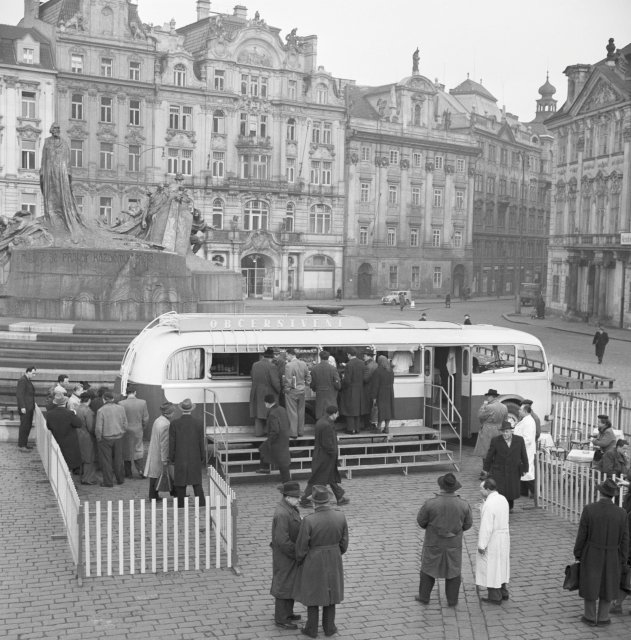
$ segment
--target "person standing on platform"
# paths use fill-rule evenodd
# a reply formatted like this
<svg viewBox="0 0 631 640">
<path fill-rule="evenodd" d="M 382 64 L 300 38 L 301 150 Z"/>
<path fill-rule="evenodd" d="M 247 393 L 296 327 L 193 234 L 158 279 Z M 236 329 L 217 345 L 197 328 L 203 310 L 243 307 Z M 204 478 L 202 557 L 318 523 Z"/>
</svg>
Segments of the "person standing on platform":
<svg viewBox="0 0 631 640">
<path fill-rule="evenodd" d="M 82 392 L 79 398 L 79 403 L 74 410 L 81 423 L 81 427 L 77 431 L 82 462 L 81 483 L 88 485 L 94 485 L 98 483 L 98 478 L 95 471 L 96 451 L 94 433 L 95 421 L 95 417 L 89 406 L 91 398 L 90 394 L 86 392 Z"/>
<path fill-rule="evenodd" d="M 336 367 L 329 364 L 330 353 L 324 350 L 319 353 L 320 362 L 311 369 L 311 378 L 310 387 L 316 393 L 315 402 L 315 414 L 316 420 L 320 419 L 325 414 L 326 406 L 337 405 L 337 394 L 341 387 L 341 382 L 339 374 Z"/>
<path fill-rule="evenodd" d="M 191 415 L 196 405 L 187 397 L 178 405 L 182 413 L 181 417 L 171 421 L 169 432 L 169 462 L 174 465 L 174 487 L 178 502 L 178 507 L 183 509 L 187 486 L 192 485 L 195 496 L 199 497 L 199 507 L 205 506 L 205 498 L 202 486 L 202 466 L 205 462 L 206 457 L 205 444 L 205 436 L 202 422 Z"/>
<path fill-rule="evenodd" d="M 377 368 L 377 363 L 374 358 L 376 352 L 371 348 L 365 348 L 363 356 L 364 365 L 363 380 L 362 407 L 362 414 L 360 424 L 365 431 L 376 430 L 378 422 L 376 412 L 373 412 L 373 404 L 371 396 L 372 382 L 373 376 Z"/>
<path fill-rule="evenodd" d="M 496 389 L 489 389 L 485 395 L 485 400 L 479 409 L 478 416 L 481 426 L 477 439 L 473 454 L 484 459 L 486 456 L 492 439 L 500 434 L 500 428 L 502 424 L 508 417 L 508 408 L 498 400 L 499 395 Z M 487 477 L 483 470 L 480 475 L 480 479 L 484 479 Z"/>
<path fill-rule="evenodd" d="M 437 578 L 445 578 L 445 590 L 448 606 L 454 607 L 458 604 L 461 575 L 463 533 L 472 527 L 472 513 L 470 505 L 455 493 L 462 486 L 453 473 L 447 473 L 436 480 L 441 492 L 426 501 L 418 512 L 417 523 L 425 532 L 423 544 L 420 573 L 419 592 L 415 600 L 425 605 L 429 604 L 430 596 Z"/>
<path fill-rule="evenodd" d="M 287 359 L 287 363 L 285 366 L 284 381 L 285 407 L 289 418 L 290 428 L 290 438 L 296 438 L 302 436 L 304 431 L 305 409 L 305 395 L 306 389 L 310 384 L 311 378 L 308 366 L 304 361 L 296 357 L 296 351 L 292 348 L 286 349 Z"/>
<path fill-rule="evenodd" d="M 169 456 L 169 429 L 171 421 L 176 413 L 175 405 L 169 402 L 164 402 L 160 407 L 161 414 L 154 422 L 152 426 L 151 435 L 144 472 L 144 476 L 149 479 L 149 500 L 161 501 L 157 486 L 158 480 L 163 473 L 169 474 L 168 466 Z M 175 495 L 175 491 L 172 487 L 172 495 Z"/>
<path fill-rule="evenodd" d="M 270 464 L 275 464 L 279 470 L 281 482 L 288 482 L 291 478 L 290 472 L 291 458 L 289 447 L 290 424 L 286 409 L 278 405 L 274 394 L 268 394 L 264 399 L 268 414 L 266 423 L 267 429 L 267 440 L 260 445 L 260 467 L 256 473 L 270 474 Z"/>
<path fill-rule="evenodd" d="M 312 638 L 318 637 L 319 607 L 322 607 L 322 627 L 327 638 L 337 633 L 335 622 L 336 606 L 344 600 L 344 576 L 342 555 L 346 552 L 349 542 L 348 528 L 346 518 L 342 510 L 332 508 L 329 504 L 330 494 L 326 486 L 315 485 L 311 496 L 314 508 L 314 512 L 306 516 L 302 521 L 296 543 L 296 559 L 299 566 L 294 587 L 294 598 L 307 607 L 307 622 L 302 630 L 302 634 Z"/>
<path fill-rule="evenodd" d="M 255 419 L 255 436 L 260 437 L 266 435 L 266 427 L 267 411 L 264 400 L 265 396 L 272 393 L 278 396 L 281 390 L 280 378 L 278 369 L 274 363 L 274 352 L 272 348 L 267 348 L 258 362 L 254 363 L 251 369 L 250 412 L 250 417 Z"/>
<path fill-rule="evenodd" d="M 599 324 L 596 332 L 594 335 L 592 343 L 595 347 L 595 354 L 598 360 L 598 364 L 602 364 L 606 346 L 609 341 L 609 337 L 603 326 Z"/>
<path fill-rule="evenodd" d="M 68 398 L 64 394 L 56 393 L 52 402 L 52 408 L 46 412 L 46 419 L 47 427 L 52 433 L 57 442 L 69 469 L 74 473 L 80 473 L 82 461 L 77 432 L 81 426 L 81 421 L 74 412 L 66 408 Z"/>
<path fill-rule="evenodd" d="M 522 403 L 519 410 L 519 420 L 514 428 L 514 434 L 523 438 L 526 448 L 529 468 L 527 473 L 523 474 L 520 481 L 521 493 L 522 496 L 534 498 L 535 492 L 535 469 L 534 462 L 537 445 L 536 442 L 536 424 L 534 419 L 531 414 L 532 410 L 531 405 Z"/>
<path fill-rule="evenodd" d="M 360 421 L 362 405 L 363 382 L 364 370 L 365 364 L 356 357 L 356 350 L 352 347 L 347 347 L 347 353 L 348 361 L 345 367 L 342 378 L 342 386 L 340 394 L 340 412 L 345 419 L 346 425 L 346 432 L 350 434 L 358 433 L 360 429 Z"/>
<path fill-rule="evenodd" d="M 103 404 L 96 413 L 95 436 L 97 441 L 99 461 L 103 477 L 102 487 L 112 488 L 114 476 L 118 484 L 123 484 L 124 480 L 123 445 L 124 434 L 127 429 L 127 420 L 125 410 L 114 402 L 114 393 L 106 389 L 102 395 Z"/>
<path fill-rule="evenodd" d="M 33 425 L 33 418 L 35 406 L 35 389 L 32 380 L 38 371 L 35 366 L 30 366 L 25 369 L 25 373 L 19 378 L 16 388 L 16 398 L 20 421 L 18 436 L 18 452 L 27 452 L 34 447 L 28 443 L 29 435 Z"/>
<path fill-rule="evenodd" d="M 295 481 L 287 481 L 277 487 L 283 496 L 275 509 L 272 525 L 272 539 L 270 545 L 272 549 L 272 583 L 270 592 L 275 598 L 275 625 L 281 628 L 294 630 L 298 628 L 296 621 L 301 619 L 300 615 L 294 614 L 294 599 L 293 588 L 298 569 L 296 561 L 296 543 L 301 523 L 301 519 L 298 507 L 300 495 L 300 484 Z"/>
<path fill-rule="evenodd" d="M 607 626 L 611 623 L 610 612 L 611 602 L 618 597 L 622 567 L 627 564 L 629 549 L 629 532 L 626 511 L 613 503 L 612 498 L 619 496 L 619 487 L 610 477 L 596 487 L 601 495 L 598 501 L 585 506 L 582 512 L 574 548 L 574 556 L 580 563 L 579 586 L 578 594 L 584 601 L 584 614 L 581 618 L 582 622 L 589 626 Z"/>
<path fill-rule="evenodd" d="M 394 374 L 391 366 L 386 356 L 380 355 L 377 359 L 378 366 L 372 377 L 370 396 L 371 402 L 375 404 L 377 408 L 377 430 L 383 433 L 388 433 L 390 420 L 394 418 Z"/>
<path fill-rule="evenodd" d="M 144 429 L 148 423 L 149 419 L 148 407 L 146 401 L 137 397 L 137 391 L 136 387 L 132 385 L 127 385 L 127 398 L 119 402 L 119 405 L 123 407 L 125 411 L 128 425 L 123 444 L 124 448 L 124 463 L 125 475 L 128 479 L 133 477 L 133 467 L 134 465 L 141 479 L 144 478 L 142 460 L 144 456 L 143 437 Z"/>
</svg>

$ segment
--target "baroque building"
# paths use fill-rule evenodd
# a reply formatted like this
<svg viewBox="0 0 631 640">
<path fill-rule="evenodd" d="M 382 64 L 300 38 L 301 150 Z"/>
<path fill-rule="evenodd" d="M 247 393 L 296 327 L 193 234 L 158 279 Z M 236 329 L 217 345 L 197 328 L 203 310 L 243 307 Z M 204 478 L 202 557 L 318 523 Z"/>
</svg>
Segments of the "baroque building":
<svg viewBox="0 0 631 640">
<path fill-rule="evenodd" d="M 550 232 L 547 301 L 549 307 L 571 315 L 628 326 L 631 321 L 631 280 L 629 270 L 631 231 L 631 44 L 617 50 L 612 37 L 606 47 L 607 57 L 593 64 L 576 64 L 567 67 L 564 72 L 568 79 L 568 93 L 565 105 L 544 123 L 555 135 L 555 198 Z"/>
</svg>

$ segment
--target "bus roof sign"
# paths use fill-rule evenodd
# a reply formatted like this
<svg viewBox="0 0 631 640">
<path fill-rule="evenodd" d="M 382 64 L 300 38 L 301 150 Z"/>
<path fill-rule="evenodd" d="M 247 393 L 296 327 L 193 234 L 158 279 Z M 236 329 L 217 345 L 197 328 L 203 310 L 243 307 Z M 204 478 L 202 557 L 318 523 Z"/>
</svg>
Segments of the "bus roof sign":
<svg viewBox="0 0 631 640">
<path fill-rule="evenodd" d="M 281 331 L 294 330 L 332 329 L 347 330 L 368 330 L 368 325 L 362 318 L 347 316 L 333 316 L 316 314 L 299 316 L 283 315 L 245 315 L 223 314 L 194 314 L 178 316 L 175 326 L 179 332 L 259 330 L 277 330 Z"/>
</svg>

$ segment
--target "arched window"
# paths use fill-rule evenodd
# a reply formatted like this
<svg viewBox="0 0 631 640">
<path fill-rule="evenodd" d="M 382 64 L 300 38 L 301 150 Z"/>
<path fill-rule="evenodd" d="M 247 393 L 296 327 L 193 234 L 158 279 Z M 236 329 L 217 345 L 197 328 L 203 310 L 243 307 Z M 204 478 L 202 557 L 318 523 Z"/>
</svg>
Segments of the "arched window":
<svg viewBox="0 0 631 640">
<path fill-rule="evenodd" d="M 331 232 L 331 208 L 325 204 L 317 204 L 312 206 L 309 216 L 309 232 L 314 233 L 327 234 Z"/>
<path fill-rule="evenodd" d="M 287 140 L 291 141 L 295 141 L 296 139 L 296 122 L 294 118 L 290 118 L 287 122 Z"/>
<path fill-rule="evenodd" d="M 422 112 L 421 105 L 417 103 L 414 107 L 413 119 L 413 123 L 416 127 L 421 125 L 421 114 Z"/>
<path fill-rule="evenodd" d="M 101 18 L 100 22 L 101 32 L 108 35 L 113 35 L 113 13 L 112 8 L 106 7 L 101 10 Z"/>
<path fill-rule="evenodd" d="M 216 229 L 223 229 L 223 225 L 224 207 L 223 202 L 219 197 L 213 201 L 212 210 L 212 226 Z"/>
<path fill-rule="evenodd" d="M 334 268 L 335 266 L 333 259 L 325 255 L 320 254 L 312 256 L 305 261 L 305 268 Z"/>
<path fill-rule="evenodd" d="M 328 87 L 324 84 L 318 84 L 316 88 L 316 100 L 318 104 L 328 104 Z"/>
<path fill-rule="evenodd" d="M 294 232 L 295 218 L 295 204 L 292 202 L 288 202 L 286 209 L 286 214 L 283 227 L 285 231 L 290 232 Z"/>
<path fill-rule="evenodd" d="M 212 132 L 216 134 L 225 134 L 225 113 L 221 110 L 215 110 L 213 113 Z"/>
<path fill-rule="evenodd" d="M 174 67 L 174 85 L 182 87 L 186 86 L 186 67 L 182 64 L 176 64 Z"/>
<path fill-rule="evenodd" d="M 268 222 L 269 208 L 266 202 L 259 200 L 251 200 L 246 202 L 244 210 L 244 229 L 247 231 L 251 230 L 266 229 L 268 228 Z"/>
</svg>

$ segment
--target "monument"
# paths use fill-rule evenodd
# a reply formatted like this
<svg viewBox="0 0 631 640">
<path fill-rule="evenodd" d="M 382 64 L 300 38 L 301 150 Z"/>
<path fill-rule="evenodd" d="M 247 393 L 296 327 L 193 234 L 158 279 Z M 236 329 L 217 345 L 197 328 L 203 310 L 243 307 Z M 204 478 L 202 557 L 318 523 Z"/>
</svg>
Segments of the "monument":
<svg viewBox="0 0 631 640">
<path fill-rule="evenodd" d="M 8 277 L 0 299 L 0 312 L 8 316 L 62 320 L 150 320 L 167 311 L 190 312 L 219 312 L 242 311 L 242 276 L 194 255 L 192 245 L 200 247 L 194 230 L 202 228 L 181 176 L 177 176 L 174 184 L 158 186 L 149 196 L 145 207 L 130 223 L 111 228 L 99 221 L 87 219 L 80 213 L 72 192 L 68 145 L 61 139 L 59 126 L 53 123 L 43 148 L 40 181 L 44 203 L 44 221 L 26 221 L 17 218 L 0 220 L 0 265 L 8 269 Z"/>
</svg>

